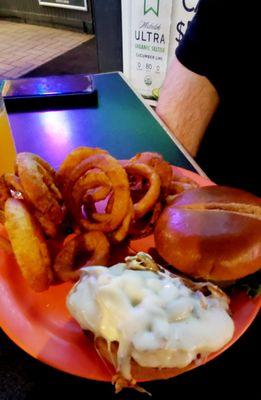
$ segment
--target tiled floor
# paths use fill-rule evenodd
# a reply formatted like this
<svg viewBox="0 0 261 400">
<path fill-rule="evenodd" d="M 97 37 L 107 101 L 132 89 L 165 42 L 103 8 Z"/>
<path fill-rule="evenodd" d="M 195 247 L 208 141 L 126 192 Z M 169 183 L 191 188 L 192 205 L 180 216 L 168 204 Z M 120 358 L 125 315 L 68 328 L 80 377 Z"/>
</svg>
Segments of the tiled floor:
<svg viewBox="0 0 261 400">
<path fill-rule="evenodd" d="M 70 31 L 39 26 L 12 22 L 0 20 L 0 79 L 7 78 L 17 78 L 75 47 L 91 39 L 94 36 Z"/>
</svg>

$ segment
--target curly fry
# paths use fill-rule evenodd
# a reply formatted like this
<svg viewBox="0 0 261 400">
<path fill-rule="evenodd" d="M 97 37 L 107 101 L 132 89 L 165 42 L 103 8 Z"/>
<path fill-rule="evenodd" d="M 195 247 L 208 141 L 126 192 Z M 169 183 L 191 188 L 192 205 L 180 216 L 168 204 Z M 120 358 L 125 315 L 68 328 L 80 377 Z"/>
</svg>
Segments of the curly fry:
<svg viewBox="0 0 261 400">
<path fill-rule="evenodd" d="M 109 194 L 111 190 L 111 184 L 106 174 L 100 171 L 92 171 L 92 170 L 81 177 L 76 183 L 73 188 L 72 196 L 73 196 L 75 204 L 79 207 L 88 197 L 89 201 L 91 196 L 93 202 L 97 202 L 106 198 Z"/>
<path fill-rule="evenodd" d="M 136 175 L 141 176 L 149 181 L 149 188 L 141 200 L 134 204 L 134 218 L 137 219 L 142 217 L 153 208 L 158 199 L 160 195 L 161 184 L 159 176 L 153 169 L 153 168 L 145 164 L 137 163 L 138 164 L 131 163 L 126 165 L 125 164 L 125 169 L 129 175 Z"/>
<path fill-rule="evenodd" d="M 174 176 L 171 182 L 169 189 L 169 194 L 178 194 L 186 190 L 187 190 L 198 187 L 198 184 L 194 181 L 193 180 L 186 177 L 176 177 Z"/>
<path fill-rule="evenodd" d="M 145 164 L 153 168 L 154 171 L 159 175 L 161 182 L 161 186 L 163 190 L 164 191 L 168 191 L 169 186 L 172 180 L 172 178 L 173 174 L 171 165 L 166 161 L 163 158 L 161 154 L 154 152 L 142 152 L 144 153 L 139 153 L 134 156 L 134 157 L 130 159 L 130 163 L 135 163 L 133 164 L 140 163 Z"/>
<path fill-rule="evenodd" d="M 121 224 L 127 213 L 129 208 L 130 191 L 127 174 L 118 161 L 108 154 L 96 154 L 84 160 L 71 172 L 70 178 L 66 189 L 65 198 L 68 199 L 76 184 L 81 177 L 85 175 L 94 168 L 98 169 L 106 175 L 111 186 L 113 195 L 113 203 L 111 213 L 93 213 L 91 220 L 87 214 L 86 218 L 83 217 L 81 208 L 75 202 L 73 198 L 68 207 L 85 230 L 99 230 L 105 232 L 110 232 L 116 229 Z M 88 190 L 98 186 L 97 179 L 101 179 L 96 177 L 93 182 L 90 178 L 89 184 L 85 186 L 86 194 Z"/>
<path fill-rule="evenodd" d="M 82 254 L 82 266 L 107 265 L 109 257 L 110 245 L 108 240 L 102 232 L 98 231 L 92 231 L 75 237 L 66 243 L 62 250 L 58 254 L 55 260 L 54 266 L 54 270 L 58 278 L 62 281 L 75 281 L 79 279 L 79 269 L 74 268 L 76 260 Z M 89 258 L 90 253 L 92 253 L 91 257 Z"/>
<path fill-rule="evenodd" d="M 65 187 L 67 186 L 71 172 L 78 164 L 87 158 L 95 154 L 107 154 L 107 151 L 103 150 L 99 148 L 83 147 L 79 147 L 75 149 L 65 158 L 65 159 L 61 165 L 56 175 L 56 182 L 62 193 L 64 193 Z"/>
<path fill-rule="evenodd" d="M 146 215 L 141 218 L 132 221 L 129 230 L 129 234 L 131 239 L 139 239 L 148 236 L 153 233 L 157 220 L 158 220 L 163 208 L 162 202 L 158 201 L 155 205 L 153 209 L 149 211 Z"/>
<path fill-rule="evenodd" d="M 127 236 L 128 235 L 131 222 L 134 215 L 134 208 L 132 202 L 130 198 L 129 209 L 129 210 L 122 223 L 118 229 L 114 232 L 113 232 L 111 236 L 112 240 L 118 243 L 122 242 Z"/>
</svg>

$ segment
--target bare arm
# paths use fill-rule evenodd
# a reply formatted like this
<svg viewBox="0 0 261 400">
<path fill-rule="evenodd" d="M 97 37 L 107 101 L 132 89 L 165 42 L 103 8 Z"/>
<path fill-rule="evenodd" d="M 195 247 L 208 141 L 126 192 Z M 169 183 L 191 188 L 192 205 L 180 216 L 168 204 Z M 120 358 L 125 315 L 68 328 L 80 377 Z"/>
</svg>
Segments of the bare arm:
<svg viewBox="0 0 261 400">
<path fill-rule="evenodd" d="M 207 78 L 190 71 L 180 63 L 176 57 L 175 57 L 167 73 L 163 87 L 161 88 L 159 102 L 156 110 L 158 114 L 172 132 L 191 155 L 195 156 L 199 147 L 201 140 L 210 121 L 216 109 L 219 102 L 219 97 L 217 91 Z"/>
</svg>

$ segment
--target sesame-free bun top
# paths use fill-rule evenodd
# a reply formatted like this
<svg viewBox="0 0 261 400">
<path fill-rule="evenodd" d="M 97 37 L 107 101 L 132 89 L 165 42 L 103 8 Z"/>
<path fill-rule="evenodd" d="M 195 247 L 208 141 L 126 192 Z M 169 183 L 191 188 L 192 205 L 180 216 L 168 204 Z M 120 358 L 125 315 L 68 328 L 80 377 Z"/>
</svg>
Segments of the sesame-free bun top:
<svg viewBox="0 0 261 400">
<path fill-rule="evenodd" d="M 237 189 L 219 186 L 208 186 L 201 188 L 191 189 L 175 197 L 171 205 L 166 207 L 159 219 L 154 232 L 156 248 L 163 259 L 184 273 L 197 278 L 219 281 L 235 280 L 255 272 L 261 268 L 261 199 L 247 192 Z"/>
</svg>

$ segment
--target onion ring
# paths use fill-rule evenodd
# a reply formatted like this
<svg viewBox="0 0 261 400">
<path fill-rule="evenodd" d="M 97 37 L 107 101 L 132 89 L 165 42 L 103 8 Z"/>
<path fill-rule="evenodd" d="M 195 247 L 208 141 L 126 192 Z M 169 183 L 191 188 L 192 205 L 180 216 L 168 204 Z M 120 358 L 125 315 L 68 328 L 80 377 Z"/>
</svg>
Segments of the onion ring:
<svg viewBox="0 0 261 400">
<path fill-rule="evenodd" d="M 5 174 L 5 179 L 8 186 L 12 194 L 12 198 L 22 199 L 26 200 L 30 205 L 30 200 L 26 195 L 21 185 L 19 177 L 13 174 Z M 46 217 L 45 215 L 38 210 L 36 210 L 32 209 L 31 211 L 33 215 L 37 218 L 47 236 L 54 238 L 57 234 L 57 225 Z"/>
<path fill-rule="evenodd" d="M 88 172 L 94 168 L 96 168 L 105 173 L 111 185 L 113 196 L 113 203 L 111 213 L 105 213 L 101 214 L 97 213 L 93 213 L 93 219 L 98 220 L 98 222 L 92 221 L 88 218 L 83 218 L 82 211 L 72 198 L 69 208 L 70 210 L 74 214 L 76 219 L 85 230 L 99 230 L 103 232 L 111 232 L 117 228 L 122 222 L 128 212 L 130 195 L 129 184 L 127 174 L 117 160 L 108 154 L 96 154 L 84 160 L 72 171 L 66 188 L 65 199 L 69 198 L 78 180 Z M 86 192 L 93 187 L 91 180 L 89 186 L 86 186 Z"/>
<path fill-rule="evenodd" d="M 10 197 L 10 192 L 6 183 L 4 176 L 0 176 L 0 210 L 4 210 L 5 203 L 8 198 Z"/>
<path fill-rule="evenodd" d="M 5 220 L 5 215 L 3 210 L 0 210 L 0 224 L 4 224 Z"/>
<path fill-rule="evenodd" d="M 85 253 L 85 259 L 81 266 L 107 265 L 109 257 L 110 247 L 109 241 L 103 233 L 99 231 L 92 231 L 90 232 L 76 236 L 65 244 L 62 250 L 58 254 L 55 260 L 54 267 L 55 273 L 60 280 L 64 282 L 69 281 L 77 281 L 79 278 L 80 269 L 73 269 L 77 256 L 79 257 L 80 253 Z M 88 260 L 89 253 L 93 254 Z"/>
<path fill-rule="evenodd" d="M 75 149 L 65 158 L 65 159 L 61 165 L 56 175 L 56 182 L 62 193 L 64 193 L 66 187 L 68 183 L 69 177 L 73 169 L 81 162 L 87 158 L 95 154 L 108 154 L 108 152 L 99 148 L 83 147 L 79 147 Z"/>
<path fill-rule="evenodd" d="M 32 213 L 35 217 L 37 219 L 46 235 L 51 238 L 55 238 L 55 237 L 58 233 L 58 228 L 57 224 L 53 222 L 44 214 L 37 210 L 33 210 Z"/>
<path fill-rule="evenodd" d="M 10 173 L 8 173 L 4 175 L 4 177 L 6 184 L 8 187 L 12 197 L 14 198 L 21 199 L 25 198 L 25 194 L 23 193 L 23 189 L 21 185 L 19 177 L 14 174 Z"/>
<path fill-rule="evenodd" d="M 4 251 L 6 253 L 11 254 L 13 253 L 11 245 L 9 241 L 5 238 L 1 236 L 0 237 L 0 250 Z"/>
<path fill-rule="evenodd" d="M 54 181 L 55 173 L 51 166 L 39 157 L 30 153 L 21 153 L 17 154 L 16 169 L 19 177 L 23 195 L 30 204 L 34 206 L 39 221 L 48 220 L 53 227 L 57 226 L 62 222 L 64 215 L 64 210 L 62 206 L 62 196 Z M 43 229 L 46 229 L 46 224 L 43 224 Z M 45 233 L 50 234 L 49 229 Z"/>
<path fill-rule="evenodd" d="M 161 183 L 159 175 L 153 170 L 153 168 L 145 164 L 137 163 L 138 164 L 131 163 L 126 165 L 125 164 L 125 169 L 128 175 L 136 175 L 141 176 L 149 181 L 149 188 L 141 200 L 134 204 L 134 220 L 142 217 L 153 208 L 158 199 L 160 195 Z"/>
<path fill-rule="evenodd" d="M 40 228 L 36 220 L 31 215 L 25 204 L 21 200 L 10 198 L 5 202 L 5 225 L 12 247 L 16 260 L 23 276 L 33 290 L 39 292 L 48 289 L 53 277 L 51 269 L 51 261 L 48 249 Z"/>
</svg>

